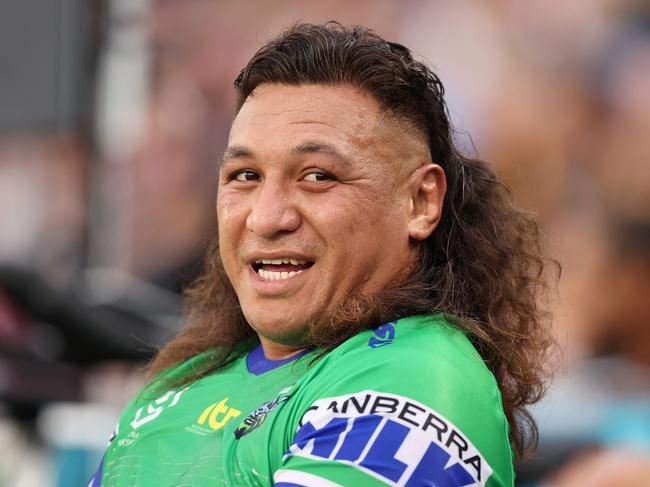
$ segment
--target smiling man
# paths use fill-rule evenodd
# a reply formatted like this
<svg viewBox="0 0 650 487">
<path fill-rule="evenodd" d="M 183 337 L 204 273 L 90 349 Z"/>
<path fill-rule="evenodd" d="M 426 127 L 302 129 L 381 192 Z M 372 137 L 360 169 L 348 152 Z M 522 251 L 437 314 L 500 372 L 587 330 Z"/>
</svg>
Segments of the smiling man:
<svg viewBox="0 0 650 487">
<path fill-rule="evenodd" d="M 188 327 L 160 352 L 151 366 L 151 382 L 126 408 L 93 485 L 197 485 L 356 486 L 389 485 L 500 486 L 514 484 L 512 461 L 535 433 L 523 406 L 538 399 L 542 390 L 542 362 L 550 341 L 536 300 L 544 285 L 535 222 L 514 207 L 507 190 L 484 162 L 463 157 L 453 145 L 440 81 L 425 65 L 414 60 L 406 47 L 385 41 L 365 28 L 346 29 L 334 23 L 325 25 L 299 24 L 260 49 L 236 79 L 239 103 L 220 170 L 217 203 L 218 235 L 208 255 L 206 272 L 188 292 Z"/>
<path fill-rule="evenodd" d="M 217 203 L 221 257 L 246 319 L 259 335 L 267 358 L 283 358 L 309 343 L 307 323 L 329 320 L 333 304 L 344 302 L 350 296 L 382 290 L 395 281 L 404 280 L 416 265 L 418 254 L 416 242 L 431 234 L 440 217 L 445 189 L 445 176 L 440 166 L 433 164 L 423 136 L 415 137 L 411 134 L 418 130 L 411 122 L 384 115 L 378 101 L 353 86 L 287 85 L 269 83 L 258 87 L 244 103 L 232 126 L 229 144 L 221 170 L 220 187 Z"/>
</svg>

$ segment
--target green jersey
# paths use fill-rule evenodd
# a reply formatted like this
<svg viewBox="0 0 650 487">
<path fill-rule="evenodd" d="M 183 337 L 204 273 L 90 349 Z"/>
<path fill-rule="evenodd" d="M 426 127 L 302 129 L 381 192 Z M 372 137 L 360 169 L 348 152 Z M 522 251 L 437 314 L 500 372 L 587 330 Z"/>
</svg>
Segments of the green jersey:
<svg viewBox="0 0 650 487">
<path fill-rule="evenodd" d="M 389 323 L 358 334 L 316 361 L 313 350 L 284 361 L 268 361 L 259 347 L 242 356 L 225 367 L 186 386 L 165 392 L 160 397 L 138 396 L 126 407 L 92 485 L 110 487 L 137 486 L 386 486 L 512 486 L 514 479 L 508 429 L 495 379 L 465 335 L 448 323 L 442 315 L 412 317 Z M 210 360 L 208 351 L 169 371 L 172 378 L 189 374 L 199 361 Z"/>
</svg>

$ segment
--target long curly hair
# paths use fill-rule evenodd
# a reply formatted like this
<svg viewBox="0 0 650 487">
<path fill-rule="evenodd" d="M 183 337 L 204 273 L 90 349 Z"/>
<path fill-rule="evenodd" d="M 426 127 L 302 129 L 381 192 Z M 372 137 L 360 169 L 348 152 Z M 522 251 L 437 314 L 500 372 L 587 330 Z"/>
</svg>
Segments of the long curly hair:
<svg viewBox="0 0 650 487">
<path fill-rule="evenodd" d="M 374 97 L 388 114 L 410 120 L 427 136 L 432 160 L 444 169 L 447 181 L 447 192 L 439 225 L 430 237 L 420 243 L 418 268 L 408 279 L 392 288 L 370 295 L 351 296 L 338 305 L 326 323 L 310 323 L 310 343 L 325 354 L 359 332 L 387 321 L 416 314 L 445 313 L 457 327 L 465 330 L 499 385 L 505 413 L 510 425 L 510 440 L 514 453 L 521 457 L 538 436 L 535 424 L 525 407 L 539 400 L 544 392 L 549 352 L 553 343 L 549 331 L 550 317 L 539 301 L 548 290 L 546 269 L 551 262 L 559 275 L 559 264 L 544 257 L 540 244 L 540 233 L 535 219 L 515 206 L 510 192 L 493 170 L 483 161 L 463 156 L 455 146 L 447 109 L 443 99 L 444 89 L 438 77 L 424 64 L 415 60 L 406 47 L 383 39 L 369 29 L 358 26 L 349 29 L 331 21 L 325 25 L 297 24 L 261 48 L 241 71 L 235 82 L 238 98 L 237 111 L 258 86 L 262 83 L 348 85 Z M 241 344 L 254 340 L 255 334 L 243 316 L 237 298 L 222 266 L 216 237 L 207 253 L 205 272 L 186 291 L 188 326 L 156 356 L 150 367 L 151 377 L 210 348 L 215 351 L 211 359 L 182 382 L 189 382 L 222 367 L 241 354 Z"/>
</svg>

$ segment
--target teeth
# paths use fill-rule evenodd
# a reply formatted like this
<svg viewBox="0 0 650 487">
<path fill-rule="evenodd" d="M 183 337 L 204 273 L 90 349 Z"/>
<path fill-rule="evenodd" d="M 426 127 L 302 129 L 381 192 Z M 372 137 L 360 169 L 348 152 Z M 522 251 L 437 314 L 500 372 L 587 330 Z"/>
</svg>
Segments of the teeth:
<svg viewBox="0 0 650 487">
<path fill-rule="evenodd" d="M 284 264 L 301 265 L 306 263 L 306 261 L 290 258 L 280 258 L 278 259 L 264 259 L 255 261 L 256 264 L 260 264 L 279 265 Z"/>
<path fill-rule="evenodd" d="M 269 271 L 262 269 L 258 269 L 258 275 L 264 280 L 284 280 L 289 278 L 300 273 L 304 272 L 304 270 L 285 272 L 287 271 L 277 272 L 273 271 Z"/>
</svg>

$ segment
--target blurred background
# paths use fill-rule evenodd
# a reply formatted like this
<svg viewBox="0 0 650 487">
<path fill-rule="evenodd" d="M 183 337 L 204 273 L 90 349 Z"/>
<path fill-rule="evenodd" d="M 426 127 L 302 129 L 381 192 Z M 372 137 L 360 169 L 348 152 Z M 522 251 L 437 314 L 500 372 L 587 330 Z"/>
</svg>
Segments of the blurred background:
<svg viewBox="0 0 650 487">
<path fill-rule="evenodd" d="M 258 46 L 297 20 L 369 25 L 386 38 L 405 44 L 433 66 L 443 81 L 459 145 L 493 164 L 512 188 L 520 205 L 540 216 L 549 253 L 562 263 L 563 275 L 552 301 L 555 333 L 562 348 L 562 365 L 546 399 L 532 409 L 540 427 L 540 447 L 531 460 L 517 466 L 519 485 L 647 486 L 650 478 L 650 2 L 629 0 L 569 0 L 564 2 L 501 0 L 373 0 L 310 2 L 298 1 L 156 0 L 0 0 L 0 487 L 83 486 L 96 466 L 121 409 L 142 382 L 142 365 L 182 324 L 180 290 L 199 271 L 205 243 L 214 230 L 217 165 L 234 111 L 233 79 Z"/>
</svg>

